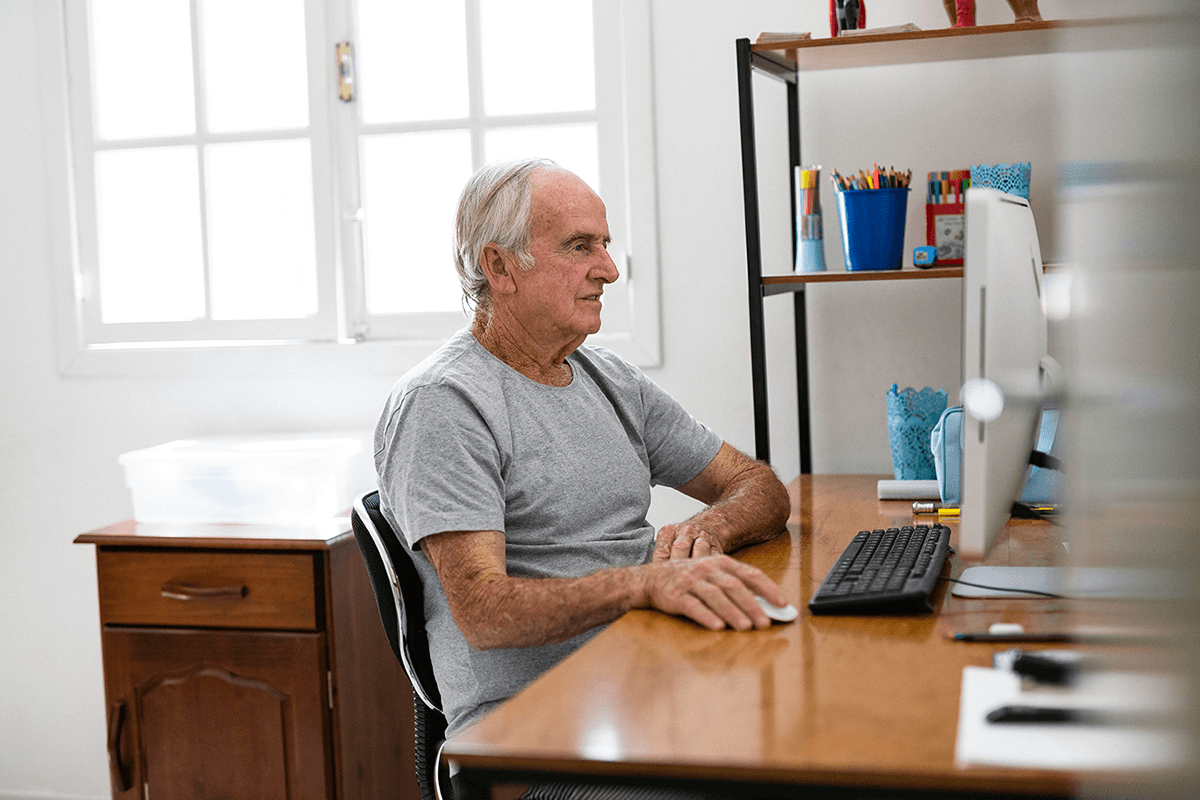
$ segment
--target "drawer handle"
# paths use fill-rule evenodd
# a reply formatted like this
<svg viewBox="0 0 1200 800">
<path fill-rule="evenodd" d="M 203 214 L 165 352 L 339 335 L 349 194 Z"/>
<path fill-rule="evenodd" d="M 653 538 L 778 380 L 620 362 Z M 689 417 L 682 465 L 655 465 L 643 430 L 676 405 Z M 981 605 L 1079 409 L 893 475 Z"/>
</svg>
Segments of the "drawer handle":
<svg viewBox="0 0 1200 800">
<path fill-rule="evenodd" d="M 126 706 L 123 701 L 111 701 L 109 708 L 108 735 L 108 750 L 110 770 L 110 776 L 114 791 L 118 793 L 128 791 L 131 787 L 131 779 L 128 766 L 122 763 L 120 751 L 120 741 L 125 718 Z"/>
<path fill-rule="evenodd" d="M 237 586 L 205 587 L 173 582 L 163 583 L 161 590 L 161 595 L 167 598 L 183 600 L 226 599 L 232 598 L 237 599 L 245 597 L 248 591 L 245 585 Z"/>
</svg>

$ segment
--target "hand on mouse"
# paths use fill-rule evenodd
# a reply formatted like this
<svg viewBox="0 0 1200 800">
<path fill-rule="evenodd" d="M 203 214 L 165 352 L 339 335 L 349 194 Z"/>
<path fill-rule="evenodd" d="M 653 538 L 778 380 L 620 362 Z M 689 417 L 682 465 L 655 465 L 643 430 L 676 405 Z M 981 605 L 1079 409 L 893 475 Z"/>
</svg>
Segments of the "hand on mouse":
<svg viewBox="0 0 1200 800">
<path fill-rule="evenodd" d="M 771 619 L 755 598 L 759 595 L 775 606 L 787 606 L 788 602 L 781 589 L 761 570 L 723 555 L 702 558 L 670 559 L 656 561 L 646 566 L 645 601 L 642 605 L 652 607 L 671 614 L 685 616 L 711 630 L 721 630 L 727 627 L 737 630 L 762 629 L 770 627 Z"/>
</svg>

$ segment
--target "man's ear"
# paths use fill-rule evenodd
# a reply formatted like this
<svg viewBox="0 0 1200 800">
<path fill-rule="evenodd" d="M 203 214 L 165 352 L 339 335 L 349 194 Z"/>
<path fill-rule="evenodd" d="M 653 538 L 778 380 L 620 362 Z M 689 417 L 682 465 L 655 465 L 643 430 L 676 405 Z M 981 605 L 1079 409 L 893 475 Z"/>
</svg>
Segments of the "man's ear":
<svg viewBox="0 0 1200 800">
<path fill-rule="evenodd" d="M 512 273 L 516 270 L 515 260 L 510 253 L 494 244 L 490 243 L 484 246 L 480 260 L 483 271 L 488 280 L 492 292 L 499 294 L 510 294 L 515 291 L 516 286 Z"/>
</svg>

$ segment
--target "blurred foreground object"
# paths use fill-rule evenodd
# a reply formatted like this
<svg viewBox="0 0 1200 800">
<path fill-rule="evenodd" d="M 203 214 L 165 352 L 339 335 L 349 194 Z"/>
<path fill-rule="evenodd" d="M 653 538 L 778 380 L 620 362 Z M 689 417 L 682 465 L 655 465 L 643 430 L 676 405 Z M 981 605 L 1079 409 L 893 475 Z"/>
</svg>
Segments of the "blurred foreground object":
<svg viewBox="0 0 1200 800">
<path fill-rule="evenodd" d="M 1160 724 L 1182 735 L 1191 760 L 1154 774 L 1080 786 L 1081 797 L 1180 798 L 1200 796 L 1200 618 L 1200 533 L 1200 206 L 1194 200 L 1199 176 L 1196 135 L 1200 128 L 1200 68 L 1197 57 L 1198 12 L 1192 3 L 1149 3 L 1142 9 L 1161 16 L 1114 27 L 1110 44 L 1088 59 L 1063 54 L 1060 63 L 1063 126 L 1058 223 L 1059 247 L 1066 261 L 1046 299 L 1056 320 L 1050 336 L 1060 335 L 1069 386 L 1063 412 L 1070 452 L 1064 459 L 1067 563 L 1073 567 L 1116 567 L 1141 570 L 1161 593 L 1161 599 L 1085 602 L 1073 609 L 1075 627 L 1121 627 L 1162 634 L 1162 645 L 1134 648 L 1101 664 L 1099 669 L 1156 671 L 1177 677 L 1187 690 L 1178 698 L 1179 714 Z"/>
</svg>

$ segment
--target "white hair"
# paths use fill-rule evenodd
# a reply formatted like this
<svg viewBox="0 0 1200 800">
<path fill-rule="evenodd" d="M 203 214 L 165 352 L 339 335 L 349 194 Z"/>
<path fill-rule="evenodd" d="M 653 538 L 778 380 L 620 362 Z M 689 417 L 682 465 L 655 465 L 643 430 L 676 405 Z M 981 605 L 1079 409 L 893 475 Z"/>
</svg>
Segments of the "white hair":
<svg viewBox="0 0 1200 800">
<path fill-rule="evenodd" d="M 464 302 L 471 308 L 487 307 L 490 296 L 489 283 L 480 263 L 485 246 L 493 244 L 509 252 L 516 260 L 518 268 L 527 269 L 534 265 L 529 251 L 532 195 L 532 174 L 543 168 L 562 169 L 555 161 L 543 157 L 493 162 L 483 167 L 473 175 L 464 188 L 459 201 L 455 229 L 455 263 L 464 295 Z"/>
</svg>

